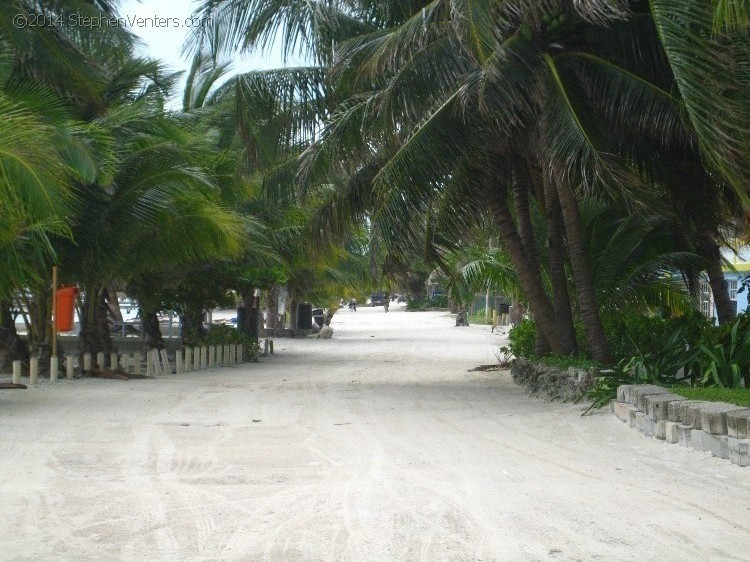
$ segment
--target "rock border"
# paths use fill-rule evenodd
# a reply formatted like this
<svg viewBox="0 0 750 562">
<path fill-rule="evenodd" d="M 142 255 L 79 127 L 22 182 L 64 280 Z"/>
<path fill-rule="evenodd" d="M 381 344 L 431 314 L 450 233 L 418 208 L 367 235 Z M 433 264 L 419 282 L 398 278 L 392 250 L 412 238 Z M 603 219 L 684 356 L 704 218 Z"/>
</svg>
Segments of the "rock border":
<svg viewBox="0 0 750 562">
<path fill-rule="evenodd" d="M 516 384 L 525 387 L 527 395 L 534 396 L 550 401 L 575 401 L 582 397 L 593 387 L 595 378 L 597 374 L 595 369 L 585 370 L 572 367 L 565 369 L 519 358 L 514 360 L 510 369 L 513 380 Z"/>
<path fill-rule="evenodd" d="M 750 409 L 723 402 L 695 401 L 672 393 L 666 388 L 654 385 L 620 385 L 617 390 L 617 399 L 610 400 L 610 410 L 622 421 L 643 434 L 673 444 L 679 444 L 700 451 L 711 452 L 713 456 L 729 460 L 738 466 L 750 466 Z"/>
</svg>

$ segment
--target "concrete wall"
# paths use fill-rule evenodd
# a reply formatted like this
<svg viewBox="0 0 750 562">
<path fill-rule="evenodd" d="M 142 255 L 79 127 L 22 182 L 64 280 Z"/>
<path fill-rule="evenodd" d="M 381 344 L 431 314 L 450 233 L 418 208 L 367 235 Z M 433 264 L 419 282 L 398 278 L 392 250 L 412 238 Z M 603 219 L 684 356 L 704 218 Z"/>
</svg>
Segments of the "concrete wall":
<svg viewBox="0 0 750 562">
<path fill-rule="evenodd" d="M 717 457 L 727 459 L 740 466 L 750 466 L 750 409 L 722 402 L 693 401 L 669 392 L 667 388 L 651 385 L 623 385 L 618 387 L 617 398 L 610 403 L 612 412 L 622 421 L 649 437 L 707 452 Z"/>
</svg>

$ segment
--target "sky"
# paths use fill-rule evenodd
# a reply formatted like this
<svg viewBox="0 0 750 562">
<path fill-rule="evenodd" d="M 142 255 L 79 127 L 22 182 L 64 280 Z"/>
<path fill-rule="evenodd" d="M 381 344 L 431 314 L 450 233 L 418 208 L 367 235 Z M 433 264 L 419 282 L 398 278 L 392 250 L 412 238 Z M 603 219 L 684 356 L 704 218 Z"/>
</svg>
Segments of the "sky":
<svg viewBox="0 0 750 562">
<path fill-rule="evenodd" d="M 182 57 L 181 50 L 189 30 L 185 25 L 191 23 L 188 18 L 200 3 L 193 0 L 123 0 L 120 5 L 119 16 L 134 24 L 129 30 L 141 38 L 143 44 L 137 54 L 163 60 L 171 70 L 189 70 L 190 61 Z M 237 56 L 232 62 L 230 74 L 235 74 L 255 70 L 278 68 L 283 65 L 280 49 L 273 49 L 271 53 L 263 55 L 255 53 L 248 56 Z M 175 94 L 173 103 L 180 104 L 176 100 L 181 99 L 182 87 L 186 81 L 184 77 Z"/>
</svg>

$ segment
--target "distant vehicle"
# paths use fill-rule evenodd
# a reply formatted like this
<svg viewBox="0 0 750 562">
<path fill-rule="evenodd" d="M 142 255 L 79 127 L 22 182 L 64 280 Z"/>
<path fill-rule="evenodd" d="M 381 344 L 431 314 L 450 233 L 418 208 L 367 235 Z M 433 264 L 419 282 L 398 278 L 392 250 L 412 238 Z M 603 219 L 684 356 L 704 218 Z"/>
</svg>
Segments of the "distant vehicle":
<svg viewBox="0 0 750 562">
<path fill-rule="evenodd" d="M 376 293 L 371 295 L 371 297 L 370 302 L 371 306 L 382 306 L 385 304 L 386 300 L 386 295 L 383 293 Z"/>
</svg>

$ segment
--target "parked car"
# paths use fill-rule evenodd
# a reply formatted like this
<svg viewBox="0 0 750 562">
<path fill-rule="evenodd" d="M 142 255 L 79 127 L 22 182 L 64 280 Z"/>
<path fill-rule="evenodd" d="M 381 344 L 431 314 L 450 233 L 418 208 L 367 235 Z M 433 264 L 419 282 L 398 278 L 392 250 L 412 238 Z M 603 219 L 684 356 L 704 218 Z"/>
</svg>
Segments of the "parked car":
<svg viewBox="0 0 750 562">
<path fill-rule="evenodd" d="M 382 306 L 385 304 L 386 300 L 386 295 L 383 293 L 376 293 L 371 295 L 371 297 L 370 302 L 371 306 Z"/>
</svg>

